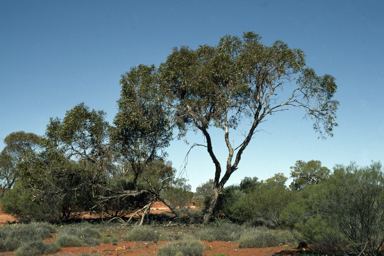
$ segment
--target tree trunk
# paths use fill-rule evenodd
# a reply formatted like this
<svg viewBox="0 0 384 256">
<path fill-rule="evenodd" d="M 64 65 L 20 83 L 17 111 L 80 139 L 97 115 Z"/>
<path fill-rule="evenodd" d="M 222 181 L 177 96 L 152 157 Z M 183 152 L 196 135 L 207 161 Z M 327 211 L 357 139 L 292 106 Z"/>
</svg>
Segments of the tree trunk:
<svg viewBox="0 0 384 256">
<path fill-rule="evenodd" d="M 166 205 L 176 216 L 176 217 L 181 218 L 182 216 L 180 212 L 167 200 L 160 195 L 158 194 L 156 195 L 158 199 Z"/>
<path fill-rule="evenodd" d="M 207 212 L 204 216 L 204 220 L 203 225 L 207 225 L 212 217 L 213 215 L 213 213 L 217 203 L 219 194 L 220 193 L 219 188 L 215 187 L 214 187 L 212 192 L 210 204 Z"/>
</svg>

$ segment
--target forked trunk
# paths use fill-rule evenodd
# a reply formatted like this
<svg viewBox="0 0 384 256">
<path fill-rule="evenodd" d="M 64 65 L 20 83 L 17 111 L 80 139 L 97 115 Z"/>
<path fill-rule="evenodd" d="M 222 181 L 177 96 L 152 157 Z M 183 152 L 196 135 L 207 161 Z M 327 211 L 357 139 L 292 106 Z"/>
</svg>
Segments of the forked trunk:
<svg viewBox="0 0 384 256">
<path fill-rule="evenodd" d="M 204 220 L 203 224 L 206 225 L 208 224 L 213 215 L 213 213 L 217 203 L 219 194 L 220 193 L 219 188 L 215 187 L 214 187 L 212 192 L 210 204 L 207 212 L 204 216 Z"/>
</svg>

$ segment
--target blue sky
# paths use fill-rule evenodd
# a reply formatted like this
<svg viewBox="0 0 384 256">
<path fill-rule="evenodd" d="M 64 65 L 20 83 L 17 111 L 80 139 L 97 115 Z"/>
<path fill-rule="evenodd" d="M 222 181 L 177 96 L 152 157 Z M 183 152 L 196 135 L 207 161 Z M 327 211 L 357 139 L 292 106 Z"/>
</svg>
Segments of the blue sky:
<svg viewBox="0 0 384 256">
<path fill-rule="evenodd" d="M 23 131 L 43 135 L 50 117 L 64 117 L 66 111 L 83 102 L 91 108 L 105 111 L 111 124 L 116 113 L 120 89 L 119 80 L 121 75 L 137 64 L 158 65 L 165 60 L 174 46 L 187 45 L 194 49 L 201 44 L 215 45 L 225 34 L 241 36 L 244 31 L 253 31 L 262 37 L 262 43 L 270 45 L 276 40 L 282 40 L 292 48 L 300 48 L 305 52 L 308 66 L 314 68 L 318 75 L 331 74 L 337 79 L 338 90 L 334 98 L 340 101 L 338 116 L 339 127 L 335 129 L 333 138 L 319 140 L 313 130 L 311 121 L 303 119 L 304 111 L 296 109 L 270 116 L 244 153 L 239 168 L 227 184 L 238 184 L 244 176 L 266 179 L 279 172 L 290 175 L 290 167 L 298 160 L 319 160 L 330 169 L 336 164 L 348 164 L 353 161 L 362 166 L 370 164 L 371 160 L 384 162 L 384 119 L 383 115 L 384 77 L 384 0 L 356 1 L 352 0 L 324 1 L 305 0 L 299 1 L 274 0 L 270 1 L 107 1 L 90 0 L 19 1 L 0 1 L 0 150 L 4 147 L 3 140 L 10 132 Z M 195 148 L 189 156 L 186 174 L 193 189 L 214 176 L 214 166 L 204 148 Z M 180 171 L 189 146 L 182 141 L 175 140 L 167 150 L 174 167 Z M 213 130 L 214 150 L 224 165 L 227 154 L 221 130 Z M 204 142 L 202 135 L 191 132 L 187 135 L 188 142 Z M 240 142 L 242 130 L 247 129 L 245 125 L 231 135 L 233 142 Z"/>
</svg>

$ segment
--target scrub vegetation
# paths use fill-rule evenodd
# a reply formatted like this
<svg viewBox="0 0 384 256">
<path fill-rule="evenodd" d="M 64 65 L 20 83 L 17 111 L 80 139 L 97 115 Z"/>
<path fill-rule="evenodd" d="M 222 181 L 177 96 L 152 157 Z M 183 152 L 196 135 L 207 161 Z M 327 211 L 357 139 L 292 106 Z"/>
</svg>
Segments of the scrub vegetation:
<svg viewBox="0 0 384 256">
<path fill-rule="evenodd" d="M 194 50 L 185 46 L 173 49 L 165 61 L 157 67 L 153 65 L 137 65 L 121 76 L 120 97 L 117 102 L 118 111 L 112 124 L 107 123 L 105 111 L 91 109 L 82 102 L 66 112 L 64 116 L 50 119 L 43 136 L 21 131 L 11 133 L 4 140 L 5 146 L 0 155 L 0 194 L 2 210 L 16 217 L 23 224 L 5 225 L 0 228 L 0 251 L 14 251 L 18 255 L 37 255 L 54 253 L 67 246 L 97 246 L 101 243 L 117 244 L 121 241 L 146 241 L 147 245 L 165 241 L 169 243 L 158 250 L 158 255 L 202 255 L 205 248 L 201 241 L 235 241 L 240 248 L 291 245 L 309 252 L 325 255 L 379 255 L 384 241 L 384 178 L 380 162 L 362 168 L 353 163 L 347 166 L 336 165 L 332 171 L 316 160 L 306 162 L 299 160 L 291 168 L 292 183 L 286 186 L 287 177 L 279 173 L 264 181 L 254 177 L 244 177 L 240 184 L 227 186 L 227 182 L 234 172 L 240 171 L 239 164 L 244 152 L 255 136 L 260 124 L 276 113 L 299 107 L 314 122 L 313 127 L 319 134 L 319 138 L 332 137 L 339 103 L 334 97 L 337 89 L 334 77 L 327 74 L 319 76 L 314 70 L 306 66 L 304 51 L 290 48 L 280 40 L 269 46 L 262 44 L 261 37 L 253 32 L 245 32 L 242 37 L 223 36 L 215 46 L 203 45 Z M 202 134 L 206 144 L 192 144 L 187 154 L 196 146 L 204 146 L 214 165 L 212 178 L 192 192 L 187 180 L 177 175 L 172 163 L 167 161 L 166 149 L 175 137 L 182 138 L 190 131 Z M 101 221 L 120 221 L 122 229 L 103 231 L 109 225 L 72 224 L 84 214 L 103 216 Z M 228 152 L 223 167 L 213 149 L 212 133 L 222 133 Z M 151 215 L 151 205 L 160 201 L 169 208 L 173 214 Z M 245 138 L 235 146 L 231 137 L 240 125 Z M 189 207 L 190 201 L 196 201 L 197 210 Z M 173 227 L 178 228 L 177 233 L 168 229 Z"/>
</svg>

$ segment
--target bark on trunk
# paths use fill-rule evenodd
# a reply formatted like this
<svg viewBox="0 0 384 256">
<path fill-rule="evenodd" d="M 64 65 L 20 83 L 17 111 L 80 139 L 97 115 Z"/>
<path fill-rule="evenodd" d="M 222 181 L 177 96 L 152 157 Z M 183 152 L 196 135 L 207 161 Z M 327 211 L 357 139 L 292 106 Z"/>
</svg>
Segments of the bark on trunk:
<svg viewBox="0 0 384 256">
<path fill-rule="evenodd" d="M 213 190 L 209 207 L 207 212 L 204 216 L 204 220 L 203 225 L 207 225 L 212 217 L 213 215 L 213 213 L 217 203 L 219 194 L 220 193 L 219 189 L 214 187 Z"/>
<path fill-rule="evenodd" d="M 158 199 L 166 205 L 176 216 L 177 217 L 181 218 L 182 216 L 180 212 L 167 200 L 160 195 L 157 195 Z"/>
</svg>

